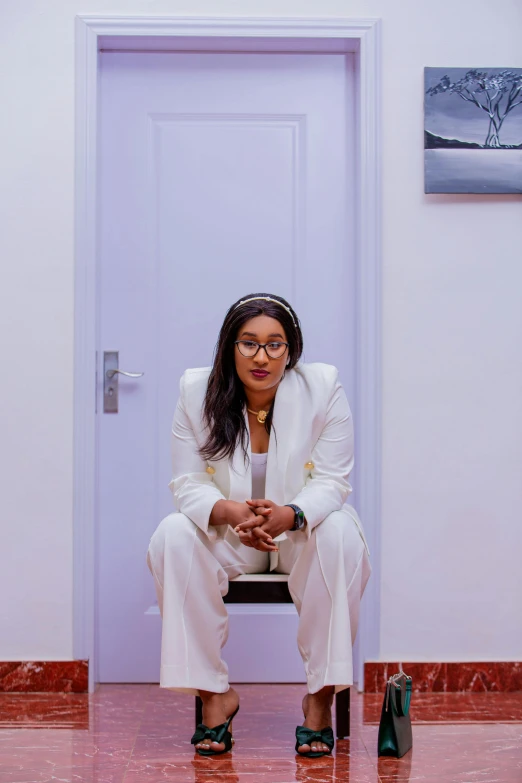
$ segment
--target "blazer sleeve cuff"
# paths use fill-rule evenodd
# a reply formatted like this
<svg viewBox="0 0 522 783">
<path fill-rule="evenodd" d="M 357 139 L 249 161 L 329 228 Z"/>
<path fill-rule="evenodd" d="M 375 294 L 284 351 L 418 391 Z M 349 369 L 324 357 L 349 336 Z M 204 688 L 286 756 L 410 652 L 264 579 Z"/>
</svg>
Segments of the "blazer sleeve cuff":
<svg viewBox="0 0 522 783">
<path fill-rule="evenodd" d="M 331 497 L 326 503 L 327 493 L 322 493 L 317 497 L 319 493 L 311 492 L 309 487 L 305 487 L 291 502 L 301 508 L 304 514 L 306 521 L 306 525 L 303 531 L 309 539 L 313 530 L 318 525 L 331 513 L 340 509 L 343 505 L 351 490 L 351 488 L 341 493 L 337 493 L 335 498 Z"/>
<path fill-rule="evenodd" d="M 219 500 L 225 499 L 223 494 L 215 487 L 210 486 L 207 484 L 202 484 L 187 491 L 186 487 L 176 491 L 176 480 L 172 480 L 169 484 L 169 486 L 173 492 L 174 500 L 178 511 L 184 514 L 211 540 L 215 540 L 218 536 L 217 531 L 215 526 L 209 524 L 211 512 L 216 502 Z"/>
<path fill-rule="evenodd" d="M 324 518 L 328 514 L 320 513 L 315 506 L 315 505 L 311 499 L 304 498 L 300 499 L 299 496 L 292 502 L 302 509 L 306 520 L 306 524 L 303 531 L 308 539 L 310 538 L 312 531 Z"/>
</svg>

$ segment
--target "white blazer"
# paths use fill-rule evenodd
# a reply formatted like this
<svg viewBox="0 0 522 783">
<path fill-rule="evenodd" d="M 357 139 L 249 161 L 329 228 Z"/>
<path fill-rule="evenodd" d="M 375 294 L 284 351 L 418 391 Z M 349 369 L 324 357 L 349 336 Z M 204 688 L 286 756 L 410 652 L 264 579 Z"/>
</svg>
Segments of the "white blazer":
<svg viewBox="0 0 522 783">
<path fill-rule="evenodd" d="M 295 368 L 287 371 L 278 388 L 274 402 L 273 427 L 268 448 L 265 496 L 279 505 L 294 503 L 302 509 L 307 521 L 306 536 L 330 513 L 341 509 L 352 489 L 348 480 L 354 462 L 353 425 L 349 405 L 336 368 L 327 364 L 298 362 Z M 185 370 L 180 382 L 180 396 L 173 419 L 171 446 L 173 477 L 169 484 L 178 510 L 186 515 L 210 538 L 218 536 L 215 527 L 209 525 L 210 512 L 217 499 L 227 499 L 242 502 L 251 498 L 252 482 L 250 461 L 245 462 L 240 444 L 236 449 L 232 458 L 207 461 L 200 457 L 197 450 L 207 438 L 201 415 L 211 367 Z M 284 532 L 275 541 L 287 537 Z"/>
</svg>

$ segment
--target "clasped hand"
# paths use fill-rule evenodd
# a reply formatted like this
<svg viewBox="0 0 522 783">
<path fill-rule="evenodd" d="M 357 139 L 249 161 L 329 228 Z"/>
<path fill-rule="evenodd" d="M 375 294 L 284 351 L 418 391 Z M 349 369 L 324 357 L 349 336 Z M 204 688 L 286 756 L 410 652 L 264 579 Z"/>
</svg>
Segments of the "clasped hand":
<svg viewBox="0 0 522 783">
<path fill-rule="evenodd" d="M 210 525 L 230 525 L 238 533 L 241 543 L 264 552 L 277 551 L 278 547 L 274 543 L 273 539 L 285 531 L 289 530 L 293 527 L 295 515 L 293 509 L 287 506 L 280 506 L 267 499 L 256 499 L 248 500 L 244 503 L 222 499 L 215 503 L 211 513 L 210 520 Z"/>
<path fill-rule="evenodd" d="M 281 506 L 268 499 L 254 499 L 245 501 L 251 512 L 251 516 L 234 527 L 234 531 L 238 533 L 241 543 L 259 550 L 267 552 L 279 550 L 273 540 L 283 532 L 290 530 L 294 523 L 294 510 L 287 506 Z"/>
</svg>

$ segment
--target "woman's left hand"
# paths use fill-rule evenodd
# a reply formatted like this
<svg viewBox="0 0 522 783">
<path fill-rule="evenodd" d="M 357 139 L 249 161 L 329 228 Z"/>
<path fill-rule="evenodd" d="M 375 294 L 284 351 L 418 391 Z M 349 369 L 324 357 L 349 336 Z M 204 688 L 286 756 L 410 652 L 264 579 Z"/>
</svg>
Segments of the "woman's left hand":
<svg viewBox="0 0 522 783">
<path fill-rule="evenodd" d="M 265 521 L 260 525 L 253 520 L 239 524 L 235 529 L 236 533 L 249 532 L 255 528 L 262 531 L 272 539 L 292 528 L 294 524 L 295 515 L 293 509 L 287 506 L 281 506 L 268 499 L 254 499 L 245 501 L 257 514 L 265 516 Z"/>
</svg>

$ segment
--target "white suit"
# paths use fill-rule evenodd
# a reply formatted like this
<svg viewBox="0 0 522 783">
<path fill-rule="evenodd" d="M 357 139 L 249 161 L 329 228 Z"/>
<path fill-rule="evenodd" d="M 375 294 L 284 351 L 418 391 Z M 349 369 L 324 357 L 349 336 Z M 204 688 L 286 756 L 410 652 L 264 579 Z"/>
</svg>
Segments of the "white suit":
<svg viewBox="0 0 522 783">
<path fill-rule="evenodd" d="M 294 503 L 302 509 L 308 522 L 304 531 L 284 533 L 275 539 L 280 551 L 269 555 L 243 545 L 230 526 L 209 526 L 209 517 L 216 500 L 225 499 L 243 502 L 253 494 L 250 460 L 245 464 L 240 445 L 231 459 L 204 461 L 196 451 L 206 438 L 202 418 L 202 409 L 210 368 L 187 370 L 181 378 L 180 397 L 174 416 L 172 435 L 173 478 L 170 483 L 178 511 L 163 519 L 151 539 L 146 561 L 153 575 L 163 621 L 160 686 L 197 694 L 199 689 L 224 693 L 228 688 L 228 669 L 220 654 L 227 637 L 228 617 L 222 598 L 228 591 L 228 579 L 242 573 L 257 573 L 270 569 L 289 574 L 289 589 L 299 614 L 298 645 L 303 660 L 310 694 L 329 684 L 339 690 L 353 684 L 352 647 L 357 629 L 360 600 L 370 574 L 369 554 L 361 524 L 353 507 L 344 504 L 351 490 L 348 478 L 353 466 L 353 427 L 349 406 L 335 367 L 321 363 L 309 364 L 299 362 L 294 369 L 287 371 L 276 392 L 266 471 L 266 497 L 278 504 Z"/>
</svg>

